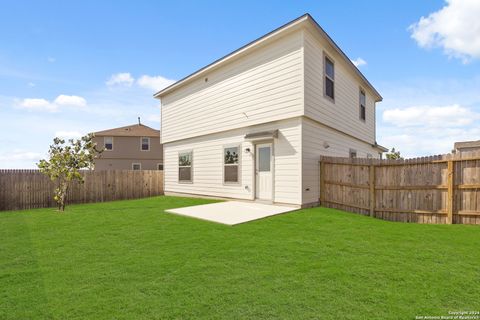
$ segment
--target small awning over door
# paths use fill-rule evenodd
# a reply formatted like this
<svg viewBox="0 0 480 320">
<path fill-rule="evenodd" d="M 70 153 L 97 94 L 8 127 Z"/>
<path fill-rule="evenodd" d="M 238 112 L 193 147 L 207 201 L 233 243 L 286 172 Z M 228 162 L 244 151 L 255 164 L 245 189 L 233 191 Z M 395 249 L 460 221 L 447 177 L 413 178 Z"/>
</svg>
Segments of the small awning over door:
<svg viewBox="0 0 480 320">
<path fill-rule="evenodd" d="M 277 138 L 278 136 L 278 130 L 273 130 L 269 131 L 266 131 L 250 133 L 246 134 L 244 138 L 246 139 L 244 140 L 255 140 L 268 139 Z"/>
</svg>

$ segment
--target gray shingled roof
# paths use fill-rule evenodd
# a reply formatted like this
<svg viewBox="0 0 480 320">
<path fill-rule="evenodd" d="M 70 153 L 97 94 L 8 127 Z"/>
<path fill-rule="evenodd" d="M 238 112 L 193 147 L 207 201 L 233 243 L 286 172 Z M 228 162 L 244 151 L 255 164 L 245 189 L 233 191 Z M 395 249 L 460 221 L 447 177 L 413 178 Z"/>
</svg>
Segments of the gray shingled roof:
<svg viewBox="0 0 480 320">
<path fill-rule="evenodd" d="M 480 148 L 480 140 L 475 140 L 477 141 L 467 141 L 455 142 L 454 145 L 454 149 L 472 148 Z"/>
<path fill-rule="evenodd" d="M 149 137 L 160 137 L 160 131 L 147 126 L 142 124 L 133 125 L 116 128 L 95 132 L 94 131 L 95 136 L 128 136 Z"/>
</svg>

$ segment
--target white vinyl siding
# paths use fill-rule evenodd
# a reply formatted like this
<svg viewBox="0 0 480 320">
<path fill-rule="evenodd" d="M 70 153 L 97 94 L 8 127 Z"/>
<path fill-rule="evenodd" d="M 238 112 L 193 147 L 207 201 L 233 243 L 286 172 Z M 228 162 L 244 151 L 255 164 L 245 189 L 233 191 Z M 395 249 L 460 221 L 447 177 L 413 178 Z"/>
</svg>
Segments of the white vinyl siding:
<svg viewBox="0 0 480 320">
<path fill-rule="evenodd" d="M 375 142 L 375 124 L 374 113 L 375 104 L 372 92 L 365 89 L 366 97 L 366 121 L 359 119 L 359 86 L 364 86 L 361 82 L 359 77 L 355 75 L 350 66 L 329 46 L 325 40 L 311 34 L 308 30 L 304 30 L 305 74 L 305 115 L 323 123 L 329 126 L 345 132 L 372 144 Z M 325 54 L 334 61 L 335 67 L 335 102 L 324 95 L 324 58 Z"/>
<path fill-rule="evenodd" d="M 180 193 L 230 198 L 247 199 L 254 199 L 254 144 L 250 141 L 245 141 L 244 135 L 248 133 L 279 129 L 278 138 L 274 139 L 274 201 L 280 203 L 301 204 L 301 153 L 300 149 L 301 135 L 300 118 L 296 118 L 247 128 L 238 129 L 180 141 L 164 144 L 165 186 L 165 193 Z M 241 183 L 233 184 L 225 184 L 223 180 L 223 150 L 226 145 L 238 145 L 241 159 L 239 179 Z M 192 150 L 194 154 L 193 183 L 187 184 L 178 183 L 178 153 L 184 150 Z M 251 152 L 244 152 L 248 147 Z"/>
<path fill-rule="evenodd" d="M 288 33 L 273 41 L 266 42 L 249 52 L 176 89 L 162 97 L 162 142 L 164 146 L 164 184 L 166 193 L 188 194 L 253 200 L 255 196 L 255 144 L 245 139 L 245 134 L 279 129 L 279 136 L 273 140 L 273 187 L 273 202 L 295 204 L 307 204 L 319 202 L 319 160 L 321 155 L 348 157 L 351 149 L 356 150 L 357 157 L 378 156 L 378 151 L 371 146 L 375 143 L 375 111 L 374 92 L 321 36 L 310 32 L 310 27 Z M 224 179 L 224 147 L 238 146 L 240 159 L 238 183 L 226 183 Z M 192 172 L 192 183 L 178 183 L 178 153 L 186 150 L 192 150 L 194 157 Z M 324 58 L 326 54 L 334 64 L 335 98 L 334 102 L 324 96 Z M 366 121 L 361 120 L 359 114 L 359 87 L 365 90 Z"/>
<path fill-rule="evenodd" d="M 238 128 L 251 125 L 300 116 L 303 111 L 303 67 L 302 32 L 296 32 L 285 36 L 267 45 L 261 46 L 251 53 L 213 71 L 204 78 L 198 79 L 188 85 L 162 97 L 162 143 Z"/>
<path fill-rule="evenodd" d="M 303 154 L 302 158 L 303 192 L 303 204 L 318 202 L 319 198 L 319 161 L 321 155 L 329 156 L 350 157 L 350 150 L 355 150 L 358 158 L 366 158 L 373 154 L 375 158 L 378 158 L 378 153 L 370 144 L 363 142 L 336 131 L 307 118 L 303 118 L 302 125 L 302 144 Z"/>
</svg>

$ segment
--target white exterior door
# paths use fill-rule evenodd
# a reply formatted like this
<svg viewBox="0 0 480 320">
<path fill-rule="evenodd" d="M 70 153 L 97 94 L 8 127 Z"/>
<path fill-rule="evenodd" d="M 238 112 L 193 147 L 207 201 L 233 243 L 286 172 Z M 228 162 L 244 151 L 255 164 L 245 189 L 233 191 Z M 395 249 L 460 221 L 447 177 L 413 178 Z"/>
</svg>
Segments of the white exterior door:
<svg viewBox="0 0 480 320">
<path fill-rule="evenodd" d="M 273 192 L 273 172 L 272 149 L 272 143 L 266 143 L 264 144 L 257 144 L 255 153 L 256 161 L 256 198 L 263 200 L 272 200 Z"/>
</svg>

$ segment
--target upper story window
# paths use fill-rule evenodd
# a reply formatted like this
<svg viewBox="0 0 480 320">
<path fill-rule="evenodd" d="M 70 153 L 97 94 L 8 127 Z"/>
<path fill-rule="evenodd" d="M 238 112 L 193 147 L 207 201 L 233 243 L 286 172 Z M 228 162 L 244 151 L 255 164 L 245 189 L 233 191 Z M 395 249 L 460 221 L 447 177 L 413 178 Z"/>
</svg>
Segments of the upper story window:
<svg viewBox="0 0 480 320">
<path fill-rule="evenodd" d="M 192 170 L 193 154 L 192 150 L 187 152 L 182 152 L 178 154 L 179 178 L 179 182 L 192 182 Z"/>
<path fill-rule="evenodd" d="M 239 183 L 239 146 L 229 147 L 224 148 L 224 183 Z"/>
<path fill-rule="evenodd" d="M 359 109 L 360 107 L 359 113 L 360 111 L 360 119 L 364 121 L 366 120 L 366 98 L 365 91 L 361 89 L 360 88 Z"/>
<path fill-rule="evenodd" d="M 141 140 L 141 150 L 144 151 L 149 151 L 150 149 L 150 138 L 146 137 L 142 137 Z"/>
<path fill-rule="evenodd" d="M 334 101 L 335 97 L 334 89 L 335 85 L 334 86 L 335 76 L 334 64 L 333 62 L 329 57 L 325 56 L 324 59 L 324 83 L 325 81 L 324 90 L 324 95 Z"/>
<path fill-rule="evenodd" d="M 104 137 L 104 149 L 107 150 L 113 150 L 113 137 Z"/>
</svg>

